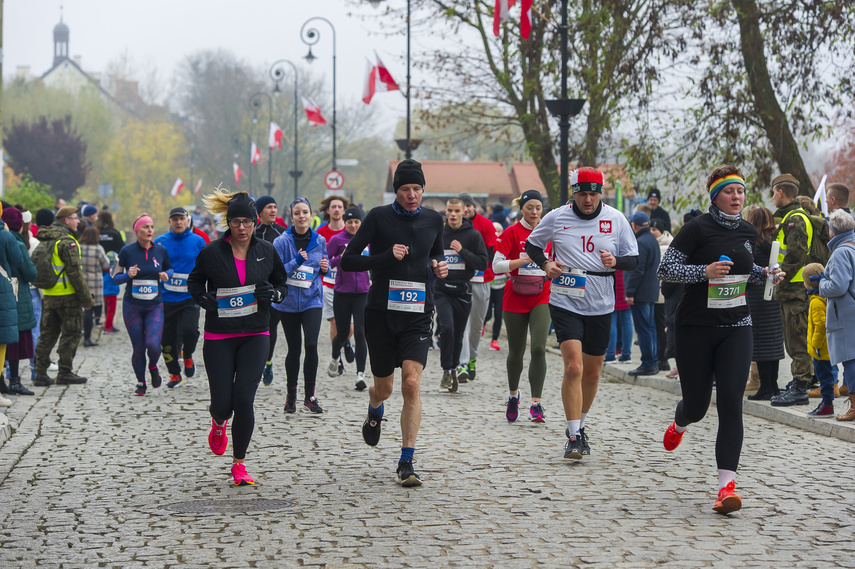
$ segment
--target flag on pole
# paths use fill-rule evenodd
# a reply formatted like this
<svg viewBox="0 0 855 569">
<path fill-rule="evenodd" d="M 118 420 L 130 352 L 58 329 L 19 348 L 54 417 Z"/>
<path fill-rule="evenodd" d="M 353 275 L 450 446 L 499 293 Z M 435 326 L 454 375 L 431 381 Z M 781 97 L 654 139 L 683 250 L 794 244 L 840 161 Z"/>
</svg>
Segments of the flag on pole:
<svg viewBox="0 0 855 569">
<path fill-rule="evenodd" d="M 196 184 L 195 189 L 194 191 L 195 195 L 199 195 L 201 191 L 202 187 L 202 178 L 200 177 Z"/>
<path fill-rule="evenodd" d="M 282 149 L 282 142 L 283 132 L 281 128 L 277 123 L 270 121 L 269 142 L 269 147 L 271 150 L 277 148 Z"/>
<path fill-rule="evenodd" d="M 392 91 L 399 90 L 399 86 L 392 77 L 387 67 L 383 63 L 375 50 L 377 80 L 378 78 L 382 85 L 378 85 L 378 90 Z"/>
<path fill-rule="evenodd" d="M 521 0 L 521 6 L 522 10 L 520 22 L 521 26 L 521 37 L 524 39 L 529 39 L 531 29 L 532 28 L 531 21 L 531 15 L 533 0 Z"/>
<path fill-rule="evenodd" d="M 241 175 L 241 170 L 239 166 L 235 161 L 233 164 L 235 186 L 238 186 L 240 181 Z"/>
<path fill-rule="evenodd" d="M 623 210 L 622 186 L 620 180 L 615 181 L 615 197 L 614 206 L 617 210 L 622 212 Z"/>
<path fill-rule="evenodd" d="M 819 209 L 820 208 L 824 217 L 829 217 L 826 189 L 827 173 L 822 178 L 813 200 Z"/>
<path fill-rule="evenodd" d="M 170 192 L 170 193 L 172 197 L 176 197 L 181 190 L 184 186 L 183 182 L 182 182 L 181 178 L 177 178 Z"/>
<path fill-rule="evenodd" d="M 255 143 L 251 141 L 250 162 L 253 165 L 262 162 L 262 156 L 259 149 Z M 281 134 L 280 136 L 279 144 L 281 149 Z"/>
<path fill-rule="evenodd" d="M 498 37 L 500 33 L 501 24 L 509 20 L 509 9 L 515 4 L 516 0 L 496 0 L 495 3 L 494 14 L 493 31 L 495 36 Z"/>
<path fill-rule="evenodd" d="M 321 113 L 320 109 L 314 101 L 305 97 L 301 97 L 309 123 L 315 126 L 327 124 Z"/>
<path fill-rule="evenodd" d="M 362 99 L 365 104 L 369 104 L 376 90 L 376 67 L 366 57 L 366 67 L 365 82 L 363 90 L 363 95 Z"/>
</svg>

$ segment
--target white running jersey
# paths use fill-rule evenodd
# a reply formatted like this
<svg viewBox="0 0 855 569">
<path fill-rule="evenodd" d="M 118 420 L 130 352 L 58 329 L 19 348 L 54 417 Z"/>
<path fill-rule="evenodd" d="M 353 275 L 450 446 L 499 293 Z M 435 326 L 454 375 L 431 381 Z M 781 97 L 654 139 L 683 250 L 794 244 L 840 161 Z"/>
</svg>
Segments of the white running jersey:
<svg viewBox="0 0 855 569">
<path fill-rule="evenodd" d="M 563 270 L 574 269 L 600 273 L 614 271 L 602 265 L 600 249 L 607 251 L 617 257 L 638 255 L 637 241 L 629 223 L 622 213 L 610 206 L 602 204 L 601 212 L 595 219 L 587 220 L 578 217 L 574 209 L 568 205 L 557 208 L 548 213 L 529 236 L 528 241 L 543 250 L 552 241 L 552 258 L 561 265 Z M 610 276 L 586 275 L 583 296 L 556 293 L 552 288 L 549 303 L 581 315 L 601 315 L 613 312 L 615 300 L 614 293 L 614 278 Z"/>
</svg>

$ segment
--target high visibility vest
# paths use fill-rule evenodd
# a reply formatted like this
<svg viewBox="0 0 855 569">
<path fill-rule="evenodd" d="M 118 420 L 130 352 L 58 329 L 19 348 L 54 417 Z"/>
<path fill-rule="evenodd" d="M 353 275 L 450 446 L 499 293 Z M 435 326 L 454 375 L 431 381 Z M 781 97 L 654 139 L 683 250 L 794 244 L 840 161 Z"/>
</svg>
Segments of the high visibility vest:
<svg viewBox="0 0 855 569">
<path fill-rule="evenodd" d="M 47 296 L 59 296 L 72 295 L 76 292 L 73 286 L 70 282 L 66 273 L 64 264 L 61 260 L 58 253 L 58 245 L 60 240 L 58 239 L 55 244 L 51 260 L 51 264 L 54 271 L 58 276 L 56 284 L 51 289 L 44 289 L 43 293 Z M 79 260 L 81 256 L 79 244 L 73 236 L 70 236 L 78 246 L 75 249 L 78 255 Z"/>
<path fill-rule="evenodd" d="M 804 218 L 808 238 L 807 247 L 810 252 L 813 236 L 813 228 L 811 220 L 806 212 L 799 210 L 795 210 L 788 213 L 782 220 L 776 239 L 780 246 L 777 262 L 780 266 L 783 262 L 787 252 L 787 247 L 784 241 L 784 227 L 788 219 L 793 215 L 798 215 Z M 794 276 L 790 280 L 790 282 L 803 282 L 802 272 L 804 267 L 800 267 Z"/>
</svg>

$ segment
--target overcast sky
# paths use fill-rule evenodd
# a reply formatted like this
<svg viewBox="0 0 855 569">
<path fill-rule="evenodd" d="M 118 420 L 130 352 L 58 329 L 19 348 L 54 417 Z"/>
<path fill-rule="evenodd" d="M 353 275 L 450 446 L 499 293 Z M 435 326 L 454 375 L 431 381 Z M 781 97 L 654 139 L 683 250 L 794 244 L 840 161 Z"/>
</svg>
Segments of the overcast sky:
<svg viewBox="0 0 855 569">
<path fill-rule="evenodd" d="M 363 6 L 346 5 L 343 0 L 5 0 L 3 19 L 3 71 L 6 78 L 14 75 L 18 66 L 29 66 L 32 74 L 41 75 L 53 65 L 53 28 L 59 22 L 61 5 L 63 21 L 70 28 L 69 51 L 71 56 L 81 56 L 84 70 L 99 72 L 125 50 L 141 68 L 157 66 L 160 80 L 167 91 L 176 66 L 185 56 L 198 50 L 224 48 L 250 63 L 267 68 L 277 59 L 289 58 L 301 68 L 309 65 L 302 59 L 308 48 L 300 39 L 301 24 L 313 16 L 323 16 L 335 25 L 337 64 L 337 98 L 339 106 L 361 100 L 366 58 L 376 50 L 403 89 L 405 82 L 406 39 L 403 34 L 389 37 L 371 32 L 386 24 L 400 30 L 402 22 L 389 15 L 389 23 L 377 18 L 386 11 L 382 8 L 374 8 L 366 1 Z M 325 77 L 331 90 L 332 66 L 332 33 L 324 22 L 314 21 L 312 27 L 319 29 L 320 41 L 311 49 L 318 58 L 312 65 L 312 75 Z M 383 120 L 391 122 L 405 113 L 405 98 L 397 93 L 381 93 L 370 104 L 381 107 Z M 388 0 L 393 8 L 405 8 L 405 0 Z M 350 13 L 374 16 L 366 22 Z M 380 130 L 391 132 L 391 126 Z M 413 72 L 413 84 L 418 75 Z"/>
</svg>

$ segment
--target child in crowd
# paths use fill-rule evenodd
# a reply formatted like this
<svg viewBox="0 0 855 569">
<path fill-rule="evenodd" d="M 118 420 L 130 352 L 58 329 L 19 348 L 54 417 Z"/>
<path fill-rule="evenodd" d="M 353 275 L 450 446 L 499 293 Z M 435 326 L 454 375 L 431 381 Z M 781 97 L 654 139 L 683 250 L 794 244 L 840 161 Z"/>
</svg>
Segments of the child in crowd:
<svg viewBox="0 0 855 569">
<path fill-rule="evenodd" d="M 835 381 L 828 351 L 826 335 L 826 299 L 819 295 L 818 284 L 820 276 L 824 271 L 824 266 L 816 262 L 806 265 L 802 273 L 809 301 L 807 348 L 812 358 L 816 377 L 819 381 L 822 400 L 816 408 L 807 414 L 812 418 L 831 418 L 835 417 L 834 408 L 834 391 Z"/>
</svg>

